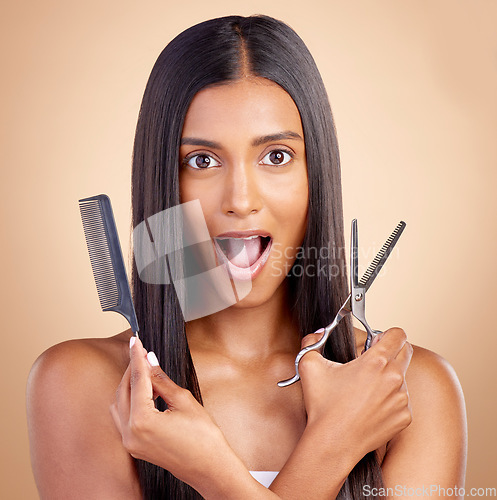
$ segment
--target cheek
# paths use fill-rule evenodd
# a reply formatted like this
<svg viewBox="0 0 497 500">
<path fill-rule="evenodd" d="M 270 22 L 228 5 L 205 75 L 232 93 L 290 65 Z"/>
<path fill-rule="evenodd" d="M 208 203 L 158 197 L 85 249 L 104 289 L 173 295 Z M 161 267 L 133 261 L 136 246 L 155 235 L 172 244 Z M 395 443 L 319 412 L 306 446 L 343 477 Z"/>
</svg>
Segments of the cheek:
<svg viewBox="0 0 497 500">
<path fill-rule="evenodd" d="M 302 231 L 305 231 L 309 201 L 308 194 L 308 186 L 307 175 L 301 175 L 293 182 L 286 187 L 285 192 L 281 194 L 280 199 L 278 204 L 282 219 L 285 220 L 285 225 L 291 227 L 297 238 L 303 236 Z"/>
<path fill-rule="evenodd" d="M 197 180 L 190 178 L 187 173 L 180 174 L 179 179 L 180 202 L 185 203 L 194 200 L 199 199 L 202 205 L 204 205 L 206 189 L 202 189 L 202 183 Z"/>
<path fill-rule="evenodd" d="M 179 177 L 179 181 L 180 203 L 185 203 L 194 200 L 198 199 L 202 202 L 202 195 L 204 191 L 202 189 L 201 183 L 189 176 L 187 172 L 180 171 Z"/>
<path fill-rule="evenodd" d="M 179 178 L 179 187 L 180 199 L 180 203 L 184 203 L 187 201 L 189 201 L 188 196 L 187 189 L 185 185 L 185 180 L 180 169 Z"/>
<path fill-rule="evenodd" d="M 208 230 L 211 234 L 214 230 L 212 224 L 214 217 L 217 212 L 216 206 L 217 208 L 218 193 L 212 186 L 206 187 L 205 182 L 200 181 L 189 178 L 187 175 L 180 176 L 180 203 L 186 203 L 195 200 L 199 200 L 202 211 L 202 215 L 207 225 Z"/>
</svg>

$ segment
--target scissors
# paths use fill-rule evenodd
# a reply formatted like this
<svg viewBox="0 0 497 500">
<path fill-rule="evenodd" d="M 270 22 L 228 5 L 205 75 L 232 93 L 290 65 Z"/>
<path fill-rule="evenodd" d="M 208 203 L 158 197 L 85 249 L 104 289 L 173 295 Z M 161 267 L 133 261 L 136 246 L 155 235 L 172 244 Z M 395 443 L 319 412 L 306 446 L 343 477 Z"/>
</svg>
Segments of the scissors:
<svg viewBox="0 0 497 500">
<path fill-rule="evenodd" d="M 336 328 L 340 321 L 350 313 L 360 321 L 366 330 L 367 336 L 363 352 L 370 348 L 373 340 L 381 331 L 373 330 L 369 325 L 365 316 L 365 299 L 366 293 L 380 271 L 401 235 L 407 223 L 400 221 L 396 227 L 377 254 L 360 280 L 358 280 L 358 240 L 357 219 L 353 219 L 351 233 L 350 266 L 350 270 L 351 292 L 348 297 L 339 310 L 334 319 L 324 330 L 322 337 L 319 341 L 302 349 L 298 354 L 295 360 L 295 365 L 296 373 L 292 378 L 278 382 L 278 386 L 282 387 L 289 386 L 300 379 L 299 370 L 299 362 L 306 353 L 312 350 L 320 350 L 327 340 L 332 331 Z"/>
</svg>

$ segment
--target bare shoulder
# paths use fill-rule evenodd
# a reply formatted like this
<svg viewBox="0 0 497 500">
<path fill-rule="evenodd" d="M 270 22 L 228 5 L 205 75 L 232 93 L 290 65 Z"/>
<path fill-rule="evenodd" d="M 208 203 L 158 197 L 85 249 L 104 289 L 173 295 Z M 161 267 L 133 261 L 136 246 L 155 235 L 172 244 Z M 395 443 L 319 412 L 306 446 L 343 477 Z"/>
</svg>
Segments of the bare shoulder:
<svg viewBox="0 0 497 500">
<path fill-rule="evenodd" d="M 28 378 L 27 391 L 27 406 L 28 426 L 33 470 L 41 498 L 139 498 L 139 491 L 133 462 L 122 446 L 121 437 L 114 424 L 109 409 L 120 381 L 129 361 L 129 353 L 127 347 L 130 331 L 126 331 L 111 338 L 70 340 L 53 346 L 40 355 L 33 365 Z"/>
<path fill-rule="evenodd" d="M 419 346 L 413 345 L 413 353 L 409 367 L 406 374 L 406 381 L 409 387 L 409 391 L 412 396 L 416 393 L 416 398 L 431 404 L 448 404 L 451 406 L 460 405 L 464 405 L 464 398 L 461 386 L 455 370 L 449 362 L 437 353 Z"/>
<path fill-rule="evenodd" d="M 126 331 L 114 337 L 101 338 L 78 339 L 65 341 L 49 348 L 38 357 L 32 367 L 28 378 L 27 391 L 28 411 L 31 407 L 31 403 L 37 403 L 37 414 L 32 416 L 39 417 L 41 410 L 49 411 L 56 406 L 66 412 L 76 411 L 75 417 L 85 413 L 85 404 L 109 402 L 109 405 L 129 361 L 126 357 L 127 352 L 123 347 L 125 345 Z M 67 413 L 53 415 L 54 418 L 66 419 Z"/>
<path fill-rule="evenodd" d="M 413 355 L 405 377 L 412 411 L 412 423 L 389 443 L 384 468 L 385 473 L 391 477 L 391 481 L 399 476 L 414 477 L 412 462 L 418 461 L 417 467 L 418 485 L 422 478 L 425 484 L 434 484 L 444 486 L 464 486 L 467 455 L 467 421 L 464 397 L 461 385 L 453 367 L 441 356 L 427 349 L 413 345 Z"/>
<path fill-rule="evenodd" d="M 462 389 L 456 373 L 448 361 L 436 353 L 427 349 L 413 344 L 413 354 L 406 375 L 406 380 L 411 398 L 415 396 L 417 400 L 421 400 L 427 402 L 434 399 L 440 403 L 457 404 L 464 404 L 464 399 Z M 366 333 L 360 329 L 355 329 L 357 355 L 360 355 L 366 339 Z"/>
<path fill-rule="evenodd" d="M 460 486 L 464 483 L 467 447 L 467 426 L 464 396 L 457 374 L 449 362 L 437 353 L 419 346 L 413 345 L 413 354 L 405 377 L 412 414 L 412 423 L 391 440 L 388 444 L 382 468 L 386 484 L 406 484 L 415 485 L 428 484 Z M 365 340 L 365 333 L 356 329 L 356 339 L 358 345 Z"/>
<path fill-rule="evenodd" d="M 69 383 L 76 382 L 75 377 L 65 377 L 61 380 L 56 377 L 60 374 L 84 375 L 85 379 L 99 378 L 95 376 L 102 371 L 109 375 L 113 373 L 121 372 L 121 377 L 129 360 L 126 356 L 126 352 L 123 348 L 130 336 L 126 331 L 115 336 L 107 338 L 89 338 L 64 341 L 49 348 L 38 357 L 34 363 L 29 375 L 28 384 L 37 384 L 39 388 L 54 379 L 58 382 L 56 387 L 62 387 L 60 382 Z"/>
</svg>

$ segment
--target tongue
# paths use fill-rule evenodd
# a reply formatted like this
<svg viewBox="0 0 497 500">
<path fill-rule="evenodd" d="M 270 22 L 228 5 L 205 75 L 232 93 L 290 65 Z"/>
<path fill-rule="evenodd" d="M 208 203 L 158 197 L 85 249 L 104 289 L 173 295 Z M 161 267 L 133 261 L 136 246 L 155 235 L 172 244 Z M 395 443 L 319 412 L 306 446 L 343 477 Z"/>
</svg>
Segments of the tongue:
<svg viewBox="0 0 497 500">
<path fill-rule="evenodd" d="M 239 240 L 231 238 L 224 241 L 227 257 L 237 267 L 247 268 L 255 263 L 262 253 L 262 244 L 261 237 L 248 240 Z M 245 249 L 245 252 L 241 251 Z"/>
</svg>

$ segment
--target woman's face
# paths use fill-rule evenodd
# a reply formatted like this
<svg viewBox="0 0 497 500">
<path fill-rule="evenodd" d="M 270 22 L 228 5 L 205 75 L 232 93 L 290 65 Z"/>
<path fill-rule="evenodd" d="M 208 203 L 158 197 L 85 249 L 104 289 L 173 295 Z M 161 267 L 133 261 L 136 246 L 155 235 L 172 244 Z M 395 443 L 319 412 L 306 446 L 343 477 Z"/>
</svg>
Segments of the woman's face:
<svg viewBox="0 0 497 500">
<path fill-rule="evenodd" d="M 226 262 L 233 277 L 239 280 L 251 280 L 252 290 L 239 304 L 253 306 L 267 301 L 281 285 L 292 265 L 305 233 L 308 202 L 308 182 L 303 131 L 299 113 L 291 97 L 275 83 L 259 77 L 250 77 L 231 83 L 204 89 L 194 97 L 185 118 L 180 151 L 180 194 L 182 203 L 199 199 L 208 228 L 213 241 L 218 262 Z"/>
</svg>

